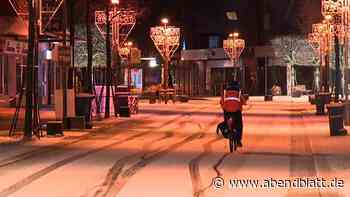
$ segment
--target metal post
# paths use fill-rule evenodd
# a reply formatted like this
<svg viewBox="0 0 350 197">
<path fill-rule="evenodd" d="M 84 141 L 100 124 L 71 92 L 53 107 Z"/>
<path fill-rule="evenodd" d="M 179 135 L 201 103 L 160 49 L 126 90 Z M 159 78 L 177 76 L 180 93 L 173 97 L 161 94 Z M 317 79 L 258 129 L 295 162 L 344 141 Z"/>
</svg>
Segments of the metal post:
<svg viewBox="0 0 350 197">
<path fill-rule="evenodd" d="M 91 28 L 90 21 L 90 10 L 91 12 L 90 0 L 86 0 L 86 25 L 85 23 L 86 29 L 87 48 L 87 79 L 87 92 L 92 94 L 93 92 L 93 83 L 92 78 L 93 74 L 93 64 L 92 66 L 93 60 L 93 48 Z"/>
<path fill-rule="evenodd" d="M 51 73 L 52 61 L 50 60 L 48 60 L 47 75 L 47 79 L 48 83 L 47 88 L 48 96 L 47 100 L 47 104 L 50 105 L 52 104 L 51 93 L 52 95 L 51 88 L 52 84 Z"/>
<path fill-rule="evenodd" d="M 341 78 L 340 61 L 340 51 L 339 40 L 338 36 L 335 36 L 335 67 L 336 71 L 335 82 L 335 101 L 338 102 L 339 100 L 339 96 L 341 93 Z"/>
<path fill-rule="evenodd" d="M 325 55 L 325 69 L 324 78 L 324 82 L 325 92 L 329 92 L 329 69 L 330 71 L 329 62 L 329 55 L 327 55 L 329 54 Z"/>
<path fill-rule="evenodd" d="M 318 83 L 319 89 L 316 91 L 320 92 L 324 92 L 323 91 L 324 86 L 323 88 L 324 83 L 323 85 L 324 77 L 324 68 L 323 61 L 324 63 L 322 51 L 321 45 L 319 48 L 319 85 Z"/>
<path fill-rule="evenodd" d="M 163 82 L 164 84 L 163 83 L 163 87 L 166 91 L 168 88 L 168 63 L 169 63 L 167 58 L 165 58 L 164 67 L 163 76 L 164 74 L 163 80 L 164 78 Z"/>
<path fill-rule="evenodd" d="M 71 62 L 70 60 L 71 64 L 72 71 L 70 74 L 69 79 L 71 79 L 71 83 L 69 87 L 71 87 L 75 90 L 73 91 L 76 92 L 75 79 L 75 59 L 74 61 L 75 53 L 75 24 L 74 11 L 75 2 L 71 0 L 67 0 L 69 1 L 69 23 L 70 41 L 70 42 Z"/>
<path fill-rule="evenodd" d="M 127 79 L 129 91 L 131 88 L 131 81 L 132 83 L 131 74 L 131 66 L 132 68 L 131 61 L 131 48 L 129 48 L 128 61 L 128 77 Z"/>
<path fill-rule="evenodd" d="M 349 45 L 349 41 L 347 37 L 345 37 L 344 48 L 344 78 L 345 82 L 344 86 L 345 98 L 345 108 L 344 125 L 349 126 L 350 124 L 350 108 L 348 96 L 348 86 L 349 80 L 348 63 L 348 56 L 349 48 L 348 50 Z"/>
<path fill-rule="evenodd" d="M 266 56 L 265 59 L 265 96 L 269 95 L 268 94 L 268 84 L 266 83 L 268 83 L 267 79 L 268 75 L 267 71 L 268 67 L 268 60 Z"/>
<path fill-rule="evenodd" d="M 62 82 L 63 100 L 63 124 L 65 128 L 67 125 L 66 119 L 67 117 L 67 65 L 64 64 L 60 66 L 62 66 Z M 67 4 L 67 0 L 64 0 L 64 14 L 63 37 L 63 46 L 66 46 L 67 44 L 67 28 L 68 24 L 67 9 L 68 8 Z"/>
<path fill-rule="evenodd" d="M 348 59 L 349 47 L 348 49 L 349 41 L 347 37 L 345 38 L 344 47 L 344 79 L 345 81 L 344 86 L 345 100 L 348 101 L 348 93 L 349 95 L 348 88 L 349 78 L 348 73 L 349 75 L 348 70 L 348 63 L 349 65 Z"/>
<path fill-rule="evenodd" d="M 165 59 L 164 66 L 164 74 L 163 72 L 164 76 L 164 85 L 163 85 L 165 90 L 169 89 L 168 88 L 168 73 L 169 59 L 170 59 L 168 55 L 168 48 L 169 50 L 167 36 L 165 36 L 164 42 L 165 48 L 164 61 Z M 165 24 L 165 33 L 167 28 L 167 27 Z"/>
<path fill-rule="evenodd" d="M 236 61 L 234 60 L 232 60 L 232 63 L 234 71 L 234 81 L 237 81 L 238 75 L 236 64 Z M 226 73 L 225 76 L 226 78 Z"/>
<path fill-rule="evenodd" d="M 105 118 L 109 118 L 110 116 L 110 88 L 111 64 L 111 51 L 110 31 L 110 27 L 111 23 L 109 15 L 109 5 L 107 5 L 105 13 L 106 13 L 106 21 L 107 25 L 106 36 L 106 56 L 107 54 L 106 61 L 107 66 L 106 81 L 106 97 L 105 102 L 106 100 L 105 107 Z"/>
<path fill-rule="evenodd" d="M 242 69 L 241 79 L 242 83 L 242 93 L 246 93 L 246 89 L 245 91 L 246 87 L 245 89 L 246 84 L 245 79 L 245 65 L 243 64 L 241 65 Z"/>
<path fill-rule="evenodd" d="M 36 4 L 35 0 L 28 0 L 29 21 L 28 30 L 28 48 L 29 50 L 27 56 L 27 70 L 26 72 L 27 76 L 26 91 L 26 105 L 25 116 L 24 133 L 24 137 L 30 139 L 32 138 L 33 132 L 33 123 L 32 125 L 33 119 L 33 75 L 35 51 L 34 51 L 36 39 L 35 36 L 36 30 L 35 32 L 36 24 L 36 14 L 35 12 Z"/>
</svg>

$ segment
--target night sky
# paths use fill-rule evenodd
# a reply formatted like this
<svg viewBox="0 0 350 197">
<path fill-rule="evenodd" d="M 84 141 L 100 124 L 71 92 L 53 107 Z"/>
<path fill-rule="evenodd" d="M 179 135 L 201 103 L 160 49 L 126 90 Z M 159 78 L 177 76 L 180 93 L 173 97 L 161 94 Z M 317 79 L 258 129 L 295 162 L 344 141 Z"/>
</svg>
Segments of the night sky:
<svg viewBox="0 0 350 197">
<path fill-rule="evenodd" d="M 239 31 L 246 40 L 248 45 L 262 45 L 264 41 L 260 38 L 265 36 L 270 37 L 282 34 L 305 34 L 311 30 L 311 24 L 321 20 L 320 13 L 320 0 L 223 0 L 145 0 L 139 2 L 143 11 L 133 32 L 131 36 L 136 42 L 152 44 L 148 36 L 149 27 L 159 24 L 161 18 L 168 17 L 171 24 L 181 27 L 184 30 L 183 35 L 187 38 L 192 40 L 201 35 L 206 34 L 216 34 L 222 37 L 233 31 Z M 235 11 L 238 15 L 238 21 L 231 21 L 226 18 L 226 11 Z M 269 35 L 262 35 L 262 29 L 264 29 L 264 14 L 268 13 L 269 28 L 267 31 Z M 194 48 L 198 48 L 194 43 Z"/>
<path fill-rule="evenodd" d="M 305 34 L 311 31 L 311 24 L 321 20 L 320 11 L 320 0 L 120 0 L 122 6 L 129 4 L 136 5 L 140 13 L 137 23 L 129 38 L 134 41 L 147 53 L 154 51 L 149 46 L 154 45 L 149 38 L 149 28 L 160 23 L 161 18 L 168 17 L 171 25 L 175 25 L 182 28 L 183 39 L 188 40 L 190 48 L 200 48 L 200 39 L 206 35 L 217 35 L 224 39 L 231 31 L 238 31 L 246 41 L 247 45 L 263 45 L 267 38 L 282 34 Z M 85 0 L 80 0 L 76 7 L 78 8 L 76 22 L 81 24 L 85 19 L 85 5 L 84 7 Z M 229 11 L 235 11 L 238 15 L 238 21 L 231 21 L 227 19 L 226 14 Z M 94 8 L 101 9 L 105 0 L 97 0 L 92 2 Z M 266 14 L 269 28 L 265 30 L 264 26 Z M 93 15 L 91 19 L 93 23 Z"/>
</svg>

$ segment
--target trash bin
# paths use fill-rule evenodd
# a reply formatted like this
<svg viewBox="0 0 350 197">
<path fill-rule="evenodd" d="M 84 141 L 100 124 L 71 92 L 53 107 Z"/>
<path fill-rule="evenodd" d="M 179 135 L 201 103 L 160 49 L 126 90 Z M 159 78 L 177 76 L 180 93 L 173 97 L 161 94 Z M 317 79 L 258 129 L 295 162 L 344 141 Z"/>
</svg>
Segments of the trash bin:
<svg viewBox="0 0 350 197">
<path fill-rule="evenodd" d="M 81 94 L 76 95 L 75 102 L 76 100 L 76 115 L 79 116 L 84 116 L 85 118 L 85 120 L 86 128 L 90 129 L 92 128 L 91 113 L 91 103 L 94 98 L 94 95 L 85 93 L 81 93 Z"/>
<path fill-rule="evenodd" d="M 347 134 L 347 132 L 345 128 L 344 127 L 344 121 L 343 117 L 344 111 L 344 105 L 342 104 L 329 104 L 327 106 L 329 118 L 330 136 L 342 136 Z"/>
<path fill-rule="evenodd" d="M 116 115 L 117 117 L 119 113 L 120 118 L 121 117 L 130 117 L 129 98 L 129 97 L 131 94 L 127 86 L 117 86 L 117 91 L 114 96 L 114 100 Z"/>
<path fill-rule="evenodd" d="M 331 98 L 331 94 L 326 92 L 320 92 L 322 93 L 317 93 L 315 96 L 316 111 L 316 115 L 325 115 L 325 110 L 324 112 L 325 105 L 330 103 Z"/>
<path fill-rule="evenodd" d="M 128 103 L 128 97 L 130 96 L 126 95 L 119 95 L 115 98 L 117 98 L 117 110 L 120 117 L 130 117 L 130 109 Z"/>
</svg>

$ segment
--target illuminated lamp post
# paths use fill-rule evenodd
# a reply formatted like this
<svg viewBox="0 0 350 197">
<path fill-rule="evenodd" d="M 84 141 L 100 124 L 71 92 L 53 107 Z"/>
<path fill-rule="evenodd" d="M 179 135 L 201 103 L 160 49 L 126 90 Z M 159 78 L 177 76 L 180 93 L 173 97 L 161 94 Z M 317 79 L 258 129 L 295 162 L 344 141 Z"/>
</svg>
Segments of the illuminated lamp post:
<svg viewBox="0 0 350 197">
<path fill-rule="evenodd" d="M 344 78 L 344 85 L 345 103 L 344 124 L 344 125 L 349 126 L 350 124 L 350 112 L 349 93 L 349 54 L 348 56 L 349 50 L 349 46 L 350 18 L 350 0 L 343 0 L 343 7 L 342 20 L 342 24 L 344 28 L 344 50 L 343 54 L 344 58 L 344 64 L 343 68 Z"/>
<path fill-rule="evenodd" d="M 343 28 L 344 32 L 343 36 L 344 44 L 344 53 L 343 51 L 344 57 L 344 65 L 343 69 L 344 73 L 344 92 L 346 101 L 348 101 L 348 97 L 349 91 L 348 92 L 349 82 L 349 62 L 348 58 L 349 58 L 348 52 L 349 54 L 349 50 L 350 22 L 350 0 L 343 0 L 343 4 L 342 21 Z M 350 119 L 347 124 L 348 125 L 350 125 Z"/>
<path fill-rule="evenodd" d="M 232 63 L 232 66 L 235 68 L 241 55 L 245 47 L 245 42 L 243 39 L 237 38 L 239 37 L 239 33 L 235 32 L 228 35 L 230 36 L 225 40 L 223 42 L 223 47 L 226 53 L 230 59 Z M 237 80 L 237 77 L 238 73 L 236 69 L 235 70 L 234 75 L 234 80 Z M 242 82 L 242 79 L 241 80 Z"/>
<path fill-rule="evenodd" d="M 150 36 L 159 53 L 160 53 L 164 61 L 163 70 L 162 83 L 162 88 L 166 91 L 168 90 L 169 64 L 171 58 L 179 46 L 180 38 L 180 28 L 179 28 L 172 26 L 168 26 L 169 22 L 167 18 L 163 18 L 161 22 L 162 22 L 162 26 L 151 27 L 150 32 Z"/>
<path fill-rule="evenodd" d="M 106 60 L 107 67 L 106 80 L 106 93 L 105 114 L 105 118 L 109 118 L 110 116 L 110 103 L 111 85 L 111 76 L 112 68 L 111 70 L 112 62 L 111 46 L 110 35 L 111 27 L 110 29 L 111 23 L 111 22 L 113 19 L 113 14 L 111 18 L 110 14 L 109 5 L 107 5 L 105 13 L 106 17 L 107 28 L 106 29 L 106 51 L 107 55 Z M 113 1 L 113 0 L 110 2 L 114 8 L 112 12 L 116 9 L 116 6 L 113 5 L 119 5 L 119 1 Z"/>
<path fill-rule="evenodd" d="M 335 67 L 336 71 L 335 82 L 335 100 L 337 103 L 339 99 L 339 95 L 341 94 L 341 89 L 342 79 L 340 65 L 340 45 L 344 36 L 345 32 L 344 31 L 344 10 L 346 1 L 344 0 L 322 0 L 321 11 L 322 14 L 325 18 L 331 25 L 331 35 L 334 39 L 335 59 Z"/>
<path fill-rule="evenodd" d="M 342 74 L 340 62 L 340 51 L 341 47 L 344 47 L 344 41 L 345 43 L 345 48 L 348 48 L 346 41 L 347 34 L 348 16 L 349 4 L 348 0 L 321 0 L 321 13 L 325 18 L 331 25 L 331 35 L 334 41 L 335 63 L 335 97 L 335 102 L 339 102 L 339 94 L 344 95 L 341 90 L 342 82 Z M 330 121 L 330 126 L 331 136 L 338 135 L 346 135 L 347 133 L 343 126 L 343 117 L 342 106 L 338 105 L 328 105 L 329 115 L 335 114 L 342 118 L 337 121 L 342 123 L 340 124 Z M 345 110 L 347 115 L 345 115 L 346 119 L 349 119 L 349 103 Z M 333 120 L 334 115 L 329 117 Z M 346 53 L 349 52 L 345 49 Z M 347 54 L 345 57 L 347 58 Z M 347 60 L 344 61 L 347 62 Z"/>
<path fill-rule="evenodd" d="M 112 67 L 112 48 L 114 49 L 113 52 L 119 53 L 119 46 L 121 46 L 128 36 L 136 23 L 136 12 L 132 10 L 121 10 L 117 5 L 119 4 L 119 0 L 111 0 L 107 7 L 105 11 L 95 11 L 95 22 L 96 26 L 99 31 L 106 39 L 107 63 L 106 61 L 107 67 L 107 74 L 106 93 L 105 114 L 105 118 L 108 118 L 110 115 L 109 110 L 110 112 L 110 90 L 112 78 L 111 73 L 112 75 L 111 65 Z M 110 43 L 112 38 L 112 44 Z"/>
<path fill-rule="evenodd" d="M 320 86 L 323 91 L 329 92 L 329 81 L 328 77 L 329 73 L 328 74 L 329 64 L 330 43 L 331 41 L 330 37 L 331 35 L 331 28 L 329 22 L 326 20 L 321 23 L 317 23 L 312 25 L 312 32 L 309 36 L 308 40 L 311 45 L 316 51 L 319 56 L 320 60 L 320 68 L 321 82 Z"/>
</svg>

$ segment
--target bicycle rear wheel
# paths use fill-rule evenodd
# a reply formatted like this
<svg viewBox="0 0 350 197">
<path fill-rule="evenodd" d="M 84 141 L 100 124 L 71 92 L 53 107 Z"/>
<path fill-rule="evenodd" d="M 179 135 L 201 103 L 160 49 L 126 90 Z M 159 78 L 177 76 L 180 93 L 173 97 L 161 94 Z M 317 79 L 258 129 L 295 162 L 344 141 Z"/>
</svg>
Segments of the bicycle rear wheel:
<svg viewBox="0 0 350 197">
<path fill-rule="evenodd" d="M 231 134 L 229 138 L 229 144 L 230 152 L 233 153 L 231 152 L 236 151 L 237 147 L 237 145 L 236 140 L 235 140 L 233 135 Z"/>
</svg>

